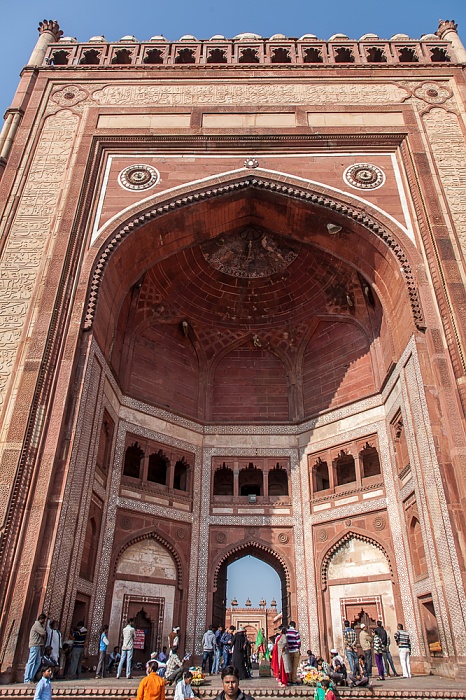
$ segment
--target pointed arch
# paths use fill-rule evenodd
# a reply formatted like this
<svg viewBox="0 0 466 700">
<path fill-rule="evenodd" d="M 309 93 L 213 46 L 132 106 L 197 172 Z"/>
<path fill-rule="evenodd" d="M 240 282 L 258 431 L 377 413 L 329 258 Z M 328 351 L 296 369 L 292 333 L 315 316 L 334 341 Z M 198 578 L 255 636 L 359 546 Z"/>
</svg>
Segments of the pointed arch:
<svg viewBox="0 0 466 700">
<path fill-rule="evenodd" d="M 344 545 L 353 539 L 356 539 L 368 543 L 381 551 L 386 558 L 392 580 L 394 580 L 394 573 L 390 557 L 386 549 L 379 541 L 374 538 L 359 532 L 353 530 L 346 533 L 330 546 L 323 557 L 321 568 L 321 580 L 322 590 L 326 590 L 328 585 L 328 571 L 331 559 Z"/>
<path fill-rule="evenodd" d="M 154 540 L 160 544 L 169 552 L 173 559 L 176 567 L 177 577 L 177 587 L 182 590 L 183 584 L 183 564 L 176 548 L 167 538 L 156 531 L 151 529 L 136 536 L 129 536 L 122 544 L 114 556 L 113 563 L 113 576 L 116 575 L 118 563 L 123 553 L 131 546 L 145 540 Z"/>
<path fill-rule="evenodd" d="M 391 253 L 402 273 L 414 323 L 418 329 L 425 329 L 424 316 L 413 270 L 415 265 L 422 264 L 418 253 L 403 231 L 386 215 L 372 207 L 364 205 L 351 195 L 341 193 L 291 177 L 284 178 L 265 171 L 253 174 L 249 171 L 236 171 L 236 173 L 217 178 L 215 182 L 200 187 L 199 183 L 179 189 L 175 193 L 169 192 L 166 199 L 160 198 L 153 200 L 124 220 L 115 220 L 116 229 L 92 252 L 89 264 L 90 278 L 84 320 L 84 329 L 88 330 L 92 328 L 103 277 L 109 262 L 115 252 L 129 236 L 148 224 L 173 212 L 199 203 L 218 199 L 233 193 L 252 191 L 270 192 L 317 208 L 324 214 L 344 223 L 359 226 L 371 233 Z M 169 255 L 172 251 L 167 248 L 163 255 Z M 210 231 L 211 236 L 217 235 L 217 231 Z M 184 245 L 190 245 L 185 236 Z"/>
<path fill-rule="evenodd" d="M 258 540 L 247 540 L 231 548 L 227 551 L 222 553 L 214 563 L 214 570 L 213 589 L 216 590 L 217 586 L 219 572 L 222 565 L 229 564 L 248 555 L 255 556 L 269 564 L 278 571 L 284 572 L 283 573 L 287 588 L 290 586 L 290 567 L 281 554 L 277 552 L 268 545 Z"/>
<path fill-rule="evenodd" d="M 212 589 L 213 593 L 213 608 L 212 615 L 214 623 L 222 621 L 225 611 L 226 587 L 227 583 L 226 572 L 228 566 L 238 560 L 249 555 L 257 558 L 272 567 L 280 577 L 282 596 L 282 613 L 284 621 L 288 621 L 290 611 L 291 567 L 283 555 L 275 550 L 268 544 L 259 540 L 248 538 L 218 555 L 211 565 L 214 572 Z"/>
</svg>

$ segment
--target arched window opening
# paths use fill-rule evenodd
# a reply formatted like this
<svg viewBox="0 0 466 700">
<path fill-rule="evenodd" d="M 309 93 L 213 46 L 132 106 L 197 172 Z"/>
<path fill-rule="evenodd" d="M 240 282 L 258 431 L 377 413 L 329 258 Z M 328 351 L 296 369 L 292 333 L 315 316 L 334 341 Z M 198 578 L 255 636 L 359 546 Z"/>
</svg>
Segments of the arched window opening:
<svg viewBox="0 0 466 700">
<path fill-rule="evenodd" d="M 105 476 L 108 474 L 110 463 L 113 434 L 114 424 L 107 412 L 105 411 L 101 426 L 97 458 L 97 467 Z"/>
<path fill-rule="evenodd" d="M 88 521 L 86 531 L 84 546 L 80 569 L 80 577 L 89 580 L 93 580 L 93 565 L 95 561 L 95 558 L 93 554 L 95 549 L 97 526 L 95 518 L 91 517 Z"/>
<path fill-rule="evenodd" d="M 408 47 L 403 47 L 398 50 L 399 58 L 399 62 L 405 62 L 409 63 L 414 62 L 418 62 L 419 60 L 417 56 L 414 48 Z"/>
<path fill-rule="evenodd" d="M 268 472 L 268 492 L 269 496 L 288 496 L 288 478 L 287 471 L 278 462 L 275 467 Z"/>
<path fill-rule="evenodd" d="M 322 491 L 330 488 L 329 470 L 327 462 L 318 457 L 315 464 L 313 468 L 313 491 L 316 492 Z"/>
<path fill-rule="evenodd" d="M 323 59 L 321 50 L 313 47 L 304 50 L 303 55 L 303 63 L 323 63 Z"/>
<path fill-rule="evenodd" d="M 339 47 L 335 49 L 335 63 L 354 63 L 355 59 L 351 49 L 344 47 Z"/>
<path fill-rule="evenodd" d="M 161 449 L 156 453 L 154 453 L 149 456 L 147 480 L 156 483 L 163 485 L 167 485 L 167 479 L 170 462 L 168 458 Z"/>
<path fill-rule="evenodd" d="M 191 64 L 195 63 L 195 49 L 184 48 L 179 50 L 177 55 L 175 59 L 175 64 Z"/>
<path fill-rule="evenodd" d="M 153 49 L 148 50 L 146 55 L 143 60 L 143 63 L 148 64 L 163 64 L 163 51 L 154 47 Z"/>
<path fill-rule="evenodd" d="M 68 65 L 69 53 L 66 51 L 62 50 L 58 50 L 53 52 L 51 61 L 52 65 Z"/>
<path fill-rule="evenodd" d="M 115 65 L 127 65 L 131 64 L 132 60 L 132 52 L 127 49 L 121 49 L 116 51 L 111 63 Z"/>
<path fill-rule="evenodd" d="M 382 48 L 378 47 L 369 47 L 366 53 L 367 61 L 371 63 L 386 63 L 387 59 L 385 54 Z"/>
<path fill-rule="evenodd" d="M 144 456 L 144 453 L 139 444 L 135 442 L 126 449 L 125 456 L 123 475 L 126 476 L 138 479 L 140 478 L 140 473 L 141 463 Z"/>
<path fill-rule="evenodd" d="M 234 478 L 233 471 L 223 463 L 222 467 L 216 470 L 214 475 L 213 492 L 214 496 L 234 496 Z"/>
<path fill-rule="evenodd" d="M 173 488 L 179 490 L 183 491 L 187 491 L 188 487 L 188 477 L 189 465 L 185 458 L 183 457 L 175 463 L 174 475 Z"/>
<path fill-rule="evenodd" d="M 368 441 L 362 450 L 361 449 L 360 455 L 362 466 L 362 476 L 363 478 L 377 475 L 381 473 L 380 462 L 378 453 L 376 448 L 373 446 L 371 446 Z"/>
<path fill-rule="evenodd" d="M 259 63 L 258 53 L 256 49 L 249 48 L 241 49 L 241 53 L 238 59 L 238 63 Z"/>
<path fill-rule="evenodd" d="M 440 47 L 434 47 L 430 49 L 431 57 L 431 62 L 450 62 L 450 57 L 445 49 Z"/>
<path fill-rule="evenodd" d="M 416 578 L 424 576 L 428 573 L 427 568 L 427 564 L 425 551 L 420 523 L 417 517 L 413 516 L 410 523 L 409 530 L 409 539 L 414 569 Z"/>
<path fill-rule="evenodd" d="M 336 486 L 339 486 L 354 482 L 356 481 L 356 472 L 355 461 L 352 455 L 347 453 L 343 450 L 341 450 L 337 458 L 334 462 L 335 475 L 336 479 L 335 480 Z"/>
<path fill-rule="evenodd" d="M 263 472 L 259 469 L 251 462 L 248 466 L 240 470 L 239 475 L 239 481 L 238 483 L 240 496 L 248 496 L 250 495 L 263 496 Z"/>
<path fill-rule="evenodd" d="M 289 50 L 281 47 L 272 50 L 271 63 L 291 63 L 291 59 Z"/>
<path fill-rule="evenodd" d="M 80 62 L 81 65 L 96 65 L 100 64 L 100 52 L 95 49 L 91 49 L 84 52 Z"/>
<path fill-rule="evenodd" d="M 227 63 L 226 51 L 222 49 L 215 48 L 215 49 L 210 50 L 206 61 L 208 64 L 221 63 Z"/>
</svg>

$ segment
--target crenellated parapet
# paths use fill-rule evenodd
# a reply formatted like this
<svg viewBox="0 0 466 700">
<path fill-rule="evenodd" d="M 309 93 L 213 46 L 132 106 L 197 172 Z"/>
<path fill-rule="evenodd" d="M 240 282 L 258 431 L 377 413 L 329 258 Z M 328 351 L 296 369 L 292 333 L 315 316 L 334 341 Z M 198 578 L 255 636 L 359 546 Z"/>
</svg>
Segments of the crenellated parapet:
<svg viewBox="0 0 466 700">
<path fill-rule="evenodd" d="M 82 44 L 71 37 L 64 37 L 49 46 L 42 65 L 62 68 L 71 67 L 123 67 L 203 66 L 217 67 L 230 66 L 251 66 L 262 65 L 282 67 L 293 65 L 305 65 L 317 68 L 332 65 L 361 67 L 372 63 L 379 67 L 439 63 L 462 63 L 464 49 L 455 30 L 456 26 L 454 22 L 447 21 L 440 24 L 437 33 L 425 34 L 419 39 L 413 39 L 405 34 L 396 34 L 389 39 L 381 39 L 376 34 L 368 33 L 356 41 L 343 34 L 335 34 L 327 40 L 322 40 L 312 34 L 305 34 L 299 38 L 290 38 L 278 33 L 267 39 L 252 33 L 242 33 L 229 40 L 221 35 L 215 35 L 208 40 L 199 40 L 192 35 L 184 35 L 177 41 L 171 42 L 161 35 L 154 36 L 148 41 L 138 42 L 134 36 L 124 36 L 117 42 L 109 42 L 102 36 L 95 36 Z"/>
</svg>

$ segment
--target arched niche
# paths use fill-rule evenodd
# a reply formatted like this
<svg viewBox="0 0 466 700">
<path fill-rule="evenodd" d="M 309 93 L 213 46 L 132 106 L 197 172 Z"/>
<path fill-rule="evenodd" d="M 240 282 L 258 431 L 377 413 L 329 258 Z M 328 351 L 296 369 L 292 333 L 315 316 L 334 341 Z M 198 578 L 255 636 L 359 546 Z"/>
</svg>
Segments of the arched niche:
<svg viewBox="0 0 466 700">
<path fill-rule="evenodd" d="M 274 468 L 269 470 L 267 475 L 268 481 L 268 495 L 272 497 L 289 496 L 288 481 L 288 475 L 287 470 L 282 467 L 278 462 Z"/>
<path fill-rule="evenodd" d="M 263 490 L 264 486 L 263 482 L 264 478 L 263 471 L 257 467 L 251 462 L 244 468 L 240 469 L 238 477 L 238 490 L 240 496 L 263 496 L 264 491 Z"/>
<path fill-rule="evenodd" d="M 423 327 L 423 318 L 411 260 L 420 265 L 415 248 L 387 217 L 343 194 L 313 192 L 314 185 L 295 182 L 290 190 L 266 172 L 258 179 L 228 175 L 217 178 L 221 185 L 213 189 L 186 188 L 186 196 L 169 204 L 146 208 L 128 219 L 113 222 L 115 230 L 96 252 L 101 240 L 97 240 L 87 262 L 92 277 L 84 326 L 92 329 L 105 355 L 111 361 L 120 380 L 135 395 L 146 390 L 144 399 L 183 414 L 224 421 L 233 415 L 219 388 L 225 388 L 230 400 L 234 393 L 233 379 L 239 363 L 242 371 L 235 378 L 246 387 L 252 400 L 251 417 L 242 413 L 241 420 L 292 420 L 365 395 L 378 388 L 393 360 L 398 356 L 416 327 Z M 303 248 L 290 268 L 271 275 L 266 284 L 283 284 L 284 289 L 310 279 L 317 287 L 308 290 L 310 298 L 295 295 L 292 324 L 264 332 L 256 324 L 287 316 L 290 308 L 269 308 L 271 300 L 283 298 L 273 292 L 256 295 L 256 287 L 239 276 L 232 285 L 222 272 L 213 289 L 197 275 L 202 256 L 199 245 L 225 235 L 224 214 L 228 210 L 228 221 L 252 222 L 268 233 L 258 243 L 273 257 L 276 235 L 296 242 Z M 320 380 L 312 365 L 312 356 L 330 333 L 329 348 L 339 348 L 340 383 L 319 402 L 312 388 L 313 379 Z M 146 323 L 143 336 L 153 350 L 162 349 L 164 358 L 181 370 L 160 368 L 161 392 L 141 387 L 137 387 L 138 375 L 144 376 L 141 348 L 128 337 L 141 322 Z M 301 316 L 303 311 L 321 314 L 321 321 L 304 354 L 302 368 L 280 365 L 281 355 L 273 349 L 280 347 L 290 358 L 301 342 L 300 329 L 309 327 L 310 316 Z M 176 280 L 179 305 L 158 299 L 154 285 L 158 279 L 166 290 Z M 248 340 L 241 345 L 242 361 L 236 364 L 234 354 L 224 355 L 226 334 L 234 343 L 241 334 Z M 273 383 L 268 393 L 247 375 L 252 365 Z M 238 306 L 232 310 L 230 291 L 235 288 L 246 315 L 238 320 Z M 164 389 L 164 373 L 181 384 L 175 393 Z M 330 220 L 345 229 L 341 236 L 330 236 L 327 226 Z M 233 420 L 239 419 L 242 392 L 238 392 Z M 212 390 L 213 396 L 195 394 L 200 388 Z M 192 303 L 204 300 L 207 305 L 195 311 Z M 133 369 L 132 352 L 142 367 Z M 352 381 L 364 372 L 364 382 Z M 290 217 L 300 225 L 290 227 Z M 260 404 L 265 394 L 267 410 Z M 315 262 L 309 266 L 309 253 Z M 214 366 L 214 377 L 207 376 Z"/>
<path fill-rule="evenodd" d="M 413 515 L 410 520 L 408 531 L 408 537 L 413 565 L 414 571 L 416 578 L 422 578 L 428 574 L 426 555 L 423 540 L 421 525 L 417 516 Z"/>
<path fill-rule="evenodd" d="M 145 631 L 145 649 L 134 654 L 137 662 L 147 660 L 147 653 L 156 648 L 168 635 L 172 627 L 177 594 L 180 578 L 180 565 L 169 545 L 156 536 L 149 533 L 126 544 L 119 553 L 115 561 L 109 621 L 110 632 L 109 636 L 110 646 L 119 645 L 121 631 L 129 617 L 134 617 L 140 626 L 135 628 Z"/>
<path fill-rule="evenodd" d="M 177 577 L 176 565 L 170 552 L 159 542 L 153 539 L 144 539 L 129 546 L 121 555 L 117 563 L 116 570 L 116 577 L 123 579 L 128 576 L 133 576 L 136 571 L 141 578 L 176 581 Z"/>
<path fill-rule="evenodd" d="M 225 465 L 215 470 L 214 474 L 213 487 L 213 496 L 226 496 L 233 497 L 234 493 L 234 477 L 233 470 Z"/>
<path fill-rule="evenodd" d="M 324 557 L 322 574 L 325 582 L 324 605 L 324 615 L 330 631 L 329 644 L 338 648 L 343 648 L 343 620 L 347 619 L 353 624 L 358 635 L 361 621 L 382 619 L 385 626 L 395 633 L 397 621 L 391 564 L 383 547 L 374 540 L 356 533 L 349 534 L 333 545 Z"/>
</svg>

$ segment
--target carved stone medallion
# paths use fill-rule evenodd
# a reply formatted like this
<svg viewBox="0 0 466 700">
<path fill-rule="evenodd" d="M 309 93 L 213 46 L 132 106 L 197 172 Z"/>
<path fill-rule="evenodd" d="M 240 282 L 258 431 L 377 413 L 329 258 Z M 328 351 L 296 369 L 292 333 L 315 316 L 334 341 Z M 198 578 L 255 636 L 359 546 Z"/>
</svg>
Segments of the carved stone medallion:
<svg viewBox="0 0 466 700">
<path fill-rule="evenodd" d="M 133 164 L 121 171 L 118 177 L 119 184 L 125 189 L 138 191 L 150 189 L 159 181 L 160 177 L 159 172 L 152 166 L 145 164 Z"/>
<path fill-rule="evenodd" d="M 347 168 L 344 173 L 343 177 L 347 184 L 358 189 L 375 189 L 381 187 L 385 181 L 385 174 L 381 169 L 374 165 L 366 163 L 358 163 Z"/>
<path fill-rule="evenodd" d="M 205 260 L 215 269 L 225 274 L 240 278 L 261 278 L 268 277 L 287 268 L 297 257 L 300 249 L 300 245 L 259 227 L 247 227 L 236 233 L 222 235 L 202 245 L 201 250 Z"/>
</svg>

